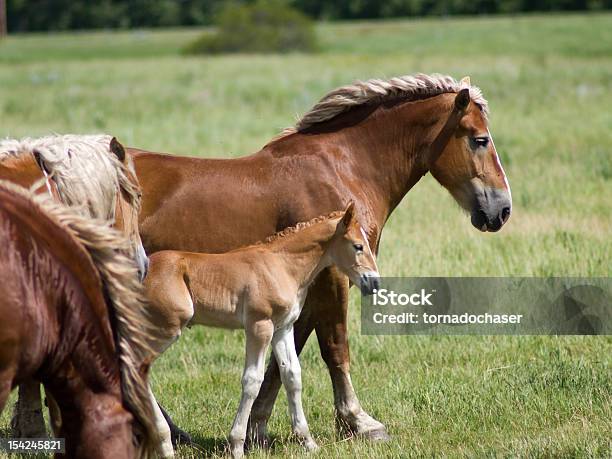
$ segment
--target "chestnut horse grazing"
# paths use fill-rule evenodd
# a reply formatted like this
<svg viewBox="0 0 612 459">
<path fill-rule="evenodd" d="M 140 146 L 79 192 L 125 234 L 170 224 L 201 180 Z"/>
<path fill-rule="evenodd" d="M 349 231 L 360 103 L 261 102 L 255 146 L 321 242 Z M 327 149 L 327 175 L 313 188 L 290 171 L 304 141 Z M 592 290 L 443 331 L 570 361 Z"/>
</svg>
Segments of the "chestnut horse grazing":
<svg viewBox="0 0 612 459">
<path fill-rule="evenodd" d="M 0 411 L 4 408 L 11 388 L 30 378 L 40 381 L 59 406 L 63 421 L 58 436 L 66 438 L 66 455 L 70 457 L 115 459 L 149 456 L 157 440 L 147 388 L 146 368 L 139 364 L 150 352 L 144 341 L 150 327 L 141 298 L 135 263 L 121 253 L 129 248 L 121 234 L 96 221 L 81 217 L 72 209 L 56 204 L 44 197 L 36 197 L 21 187 L 0 181 L 0 299 Z"/>
<path fill-rule="evenodd" d="M 414 75 L 382 80 L 371 80 L 339 88 L 328 94 L 292 128 L 253 155 L 237 159 L 217 160 L 180 157 L 127 149 L 134 154 L 136 171 L 144 194 L 140 225 L 144 245 L 149 253 L 165 249 L 219 253 L 252 243 L 274 232 L 340 208 L 351 200 L 355 202 L 359 221 L 366 231 L 372 249 L 377 253 L 383 227 L 391 213 L 422 176 L 430 172 L 471 215 L 472 224 L 481 231 L 498 231 L 508 219 L 511 211 L 510 189 L 489 131 L 487 117 L 488 106 L 479 89 L 470 85 L 468 78 L 457 82 L 452 77 L 436 75 Z M 387 439 L 386 428 L 362 409 L 351 383 L 347 331 L 348 278 L 337 271 L 323 270 L 309 292 L 294 331 L 298 353 L 314 329 L 332 380 L 338 427 L 374 439 Z M 278 365 L 273 357 L 250 418 L 260 433 L 272 410 L 280 385 Z"/>
<path fill-rule="evenodd" d="M 311 436 L 302 406 L 301 395 L 302 386 L 300 365 L 294 343 L 293 325 L 300 314 L 309 286 L 323 269 L 334 265 L 367 295 L 378 285 L 379 273 L 363 229 L 357 222 L 352 202 L 346 211 L 334 213 L 308 221 L 270 237 L 263 243 L 235 250 L 225 254 L 207 254 L 173 251 L 161 251 L 152 255 L 150 269 L 145 281 L 145 290 L 150 302 L 152 320 L 157 326 L 156 342 L 160 353 L 177 338 L 186 324 L 198 324 L 231 329 L 244 328 L 246 335 L 246 357 L 242 380 L 242 394 L 238 410 L 229 436 L 232 456 L 236 458 L 243 456 L 248 421 L 252 405 L 263 381 L 266 351 L 270 343 L 281 370 L 281 380 L 286 389 L 293 432 L 309 451 L 316 449 L 317 445 Z"/>
<path fill-rule="evenodd" d="M 123 147 L 115 138 L 107 135 L 56 135 L 39 138 L 5 139 L 0 141 L 0 178 L 27 187 L 43 182 L 38 188 L 39 193 L 50 194 L 65 205 L 72 206 L 83 216 L 107 221 L 126 235 L 130 242 L 129 252 L 136 261 L 142 279 L 148 262 L 138 231 L 138 215 L 140 208 L 140 191 L 131 158 L 127 156 Z M 39 383 L 33 381 L 22 383 L 19 389 L 19 396 L 12 422 L 14 437 L 45 437 L 46 433 L 42 411 Z M 54 415 L 54 404 L 50 399 L 49 404 L 54 424 L 60 421 Z"/>
</svg>

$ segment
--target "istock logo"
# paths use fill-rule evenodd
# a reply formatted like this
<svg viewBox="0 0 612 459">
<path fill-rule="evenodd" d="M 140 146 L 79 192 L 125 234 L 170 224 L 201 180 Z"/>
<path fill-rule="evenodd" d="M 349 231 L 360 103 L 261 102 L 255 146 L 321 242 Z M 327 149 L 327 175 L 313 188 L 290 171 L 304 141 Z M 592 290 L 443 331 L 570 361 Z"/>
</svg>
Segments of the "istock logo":
<svg viewBox="0 0 612 459">
<path fill-rule="evenodd" d="M 433 305 L 429 298 L 437 291 L 434 289 L 428 291 L 425 289 L 421 289 L 419 293 L 414 293 L 410 294 L 406 293 L 396 293 L 395 291 L 384 289 L 373 289 L 373 305 L 380 306 L 384 306 L 388 305 L 395 306 L 404 306 L 408 305 L 419 306 L 433 306 Z"/>
</svg>

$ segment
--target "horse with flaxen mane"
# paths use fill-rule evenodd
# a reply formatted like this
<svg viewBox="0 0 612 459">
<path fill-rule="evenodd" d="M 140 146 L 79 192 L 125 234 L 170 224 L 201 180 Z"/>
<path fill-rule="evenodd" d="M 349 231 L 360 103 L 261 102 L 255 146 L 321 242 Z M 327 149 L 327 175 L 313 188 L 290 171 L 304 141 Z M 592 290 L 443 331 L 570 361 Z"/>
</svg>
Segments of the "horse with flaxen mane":
<svg viewBox="0 0 612 459">
<path fill-rule="evenodd" d="M 140 208 L 140 191 L 131 158 L 127 156 L 123 147 L 115 138 L 107 135 L 55 135 L 40 138 L 6 139 L 0 141 L 0 178 L 27 187 L 35 186 L 40 182 L 37 192 L 50 194 L 64 204 L 72 207 L 83 216 L 104 220 L 124 233 L 130 241 L 129 252 L 138 264 L 140 278 L 144 276 L 148 262 L 138 231 L 138 215 Z M 14 437 L 41 437 L 46 435 L 38 382 L 23 382 L 19 389 L 19 397 L 12 423 Z M 53 424 L 58 424 L 59 420 L 52 400 L 48 400 Z"/>
<path fill-rule="evenodd" d="M 184 326 L 198 324 L 231 329 L 244 328 L 246 336 L 246 355 L 242 381 L 242 398 L 229 437 L 232 457 L 243 457 L 249 415 L 263 379 L 266 352 L 270 344 L 281 368 L 281 379 L 286 389 L 293 432 L 309 451 L 318 448 L 310 433 L 302 406 L 301 394 L 302 386 L 300 365 L 294 344 L 293 325 L 301 311 L 309 286 L 323 269 L 333 265 L 360 287 L 364 294 L 370 294 L 378 285 L 379 275 L 375 259 L 370 249 L 365 233 L 355 218 L 352 202 L 346 210 L 319 217 L 282 231 L 258 244 L 220 254 L 208 254 L 174 251 L 161 251 L 152 255 L 150 269 L 144 282 L 152 321 L 157 326 L 151 347 L 158 351 L 155 358 L 179 337 Z M 158 417 L 163 423 L 163 414 L 158 412 Z"/>
<path fill-rule="evenodd" d="M 10 139 L 0 140 L 0 179 L 7 180 L 28 188 L 45 177 L 45 183 L 38 188 L 37 192 L 48 192 L 65 205 L 75 207 L 82 215 L 107 221 L 113 226 L 120 230 L 129 238 L 133 255 L 138 265 L 141 277 L 144 277 L 147 260 L 138 231 L 137 218 L 140 208 L 140 188 L 135 174 L 133 162 L 117 139 L 108 135 L 55 135 L 38 138 Z"/>
<path fill-rule="evenodd" d="M 3 408 L 12 388 L 31 377 L 40 381 L 58 404 L 63 422 L 57 435 L 66 439 L 67 457 L 98 458 L 114 458 L 149 457 L 158 439 L 149 398 L 145 367 L 140 364 L 150 352 L 145 338 L 151 327 L 140 299 L 141 289 L 134 262 L 124 255 L 128 248 L 125 238 L 99 221 L 84 218 L 70 208 L 56 204 L 46 197 L 36 196 L 19 186 L 0 181 L 0 299 L 0 412 Z"/>
<path fill-rule="evenodd" d="M 140 228 L 144 245 L 149 253 L 166 249 L 213 253 L 221 253 L 261 240 L 267 235 L 342 207 L 344 203 L 354 200 L 360 224 L 365 228 L 372 249 L 377 252 L 383 228 L 392 211 L 422 176 L 429 172 L 471 216 L 471 223 L 480 231 L 497 231 L 507 222 L 511 212 L 511 193 L 488 127 L 488 105 L 480 90 L 465 79 L 457 81 L 448 76 L 420 74 L 383 80 L 370 80 L 339 88 L 329 93 L 292 128 L 251 156 L 235 159 L 203 159 L 173 156 L 131 149 L 143 194 Z M 321 273 L 310 289 L 295 329 L 296 348 L 300 352 L 312 330 L 316 331 L 322 356 L 330 371 L 339 428 L 374 439 L 388 438 L 385 427 L 362 409 L 351 383 L 347 334 L 348 278 L 332 267 Z M 251 425 L 262 439 L 280 386 L 278 365 L 273 357 L 251 415 Z"/>
</svg>

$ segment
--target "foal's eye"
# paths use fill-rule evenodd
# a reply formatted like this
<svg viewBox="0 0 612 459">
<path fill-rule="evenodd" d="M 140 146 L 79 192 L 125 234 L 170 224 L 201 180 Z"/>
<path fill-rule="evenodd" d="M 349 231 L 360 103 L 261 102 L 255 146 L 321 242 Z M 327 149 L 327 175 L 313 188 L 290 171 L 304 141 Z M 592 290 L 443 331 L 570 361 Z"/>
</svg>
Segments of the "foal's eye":
<svg viewBox="0 0 612 459">
<path fill-rule="evenodd" d="M 358 252 L 364 251 L 363 250 L 363 245 L 361 244 L 354 244 L 354 249 Z"/>
<path fill-rule="evenodd" d="M 485 136 L 481 136 L 483 137 L 475 137 L 471 138 L 472 149 L 485 148 L 488 146 L 489 142 L 489 138 Z"/>
</svg>

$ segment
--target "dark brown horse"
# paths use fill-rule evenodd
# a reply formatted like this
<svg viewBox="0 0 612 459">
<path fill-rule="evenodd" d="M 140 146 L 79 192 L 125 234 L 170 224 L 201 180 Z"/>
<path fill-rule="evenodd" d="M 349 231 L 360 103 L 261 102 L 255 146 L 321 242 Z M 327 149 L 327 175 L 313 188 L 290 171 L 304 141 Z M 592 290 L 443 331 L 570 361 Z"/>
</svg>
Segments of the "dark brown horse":
<svg viewBox="0 0 612 459">
<path fill-rule="evenodd" d="M 147 259 L 138 231 L 138 215 L 140 207 L 140 193 L 131 158 L 127 156 L 123 147 L 116 139 L 108 135 L 55 135 L 40 138 L 12 139 L 0 139 L 0 178 L 27 187 L 39 183 L 37 192 L 51 195 L 57 200 L 68 206 L 75 206 L 83 216 L 107 220 L 109 224 L 122 231 L 130 240 L 130 251 L 137 263 L 141 277 L 146 273 Z M 33 381 L 20 384 L 19 395 L 12 421 L 13 435 L 19 437 L 42 437 L 46 435 L 38 382 Z M 52 421 L 59 422 L 53 402 L 48 399 Z"/>
<path fill-rule="evenodd" d="M 140 223 L 141 236 L 148 253 L 166 249 L 213 253 L 225 252 L 256 241 L 282 229 L 343 207 L 351 200 L 355 202 L 361 226 L 365 228 L 373 250 L 377 251 L 383 227 L 392 211 L 424 174 L 430 172 L 471 215 L 472 224 L 481 231 L 498 231 L 509 218 L 511 211 L 510 190 L 488 128 L 487 105 L 479 89 L 470 85 L 469 78 L 458 82 L 447 76 L 416 75 L 396 78 L 387 81 L 373 80 L 340 88 L 327 95 L 292 128 L 253 155 L 237 159 L 217 160 L 181 157 L 128 149 L 134 155 L 137 174 L 143 191 L 143 206 Z M 331 376 L 339 425 L 354 433 L 377 439 L 387 438 L 386 428 L 363 410 L 354 392 L 350 378 L 347 333 L 348 278 L 334 269 L 326 269 L 310 290 L 295 331 L 296 347 L 300 351 L 314 328 Z M 281 383 L 276 362 L 272 360 L 251 416 L 255 435 L 261 439 Z"/>
<path fill-rule="evenodd" d="M 127 458 L 150 455 L 157 439 L 146 379 L 146 369 L 135 366 L 149 350 L 142 343 L 149 326 L 139 295 L 140 290 L 135 263 L 121 253 L 129 246 L 120 234 L 97 221 L 81 217 L 73 210 L 33 195 L 22 188 L 4 181 L 0 181 L 0 308 L 0 412 L 4 407 L 11 389 L 22 382 L 33 378 L 42 383 L 58 404 L 63 422 L 57 435 L 66 439 L 66 456 L 71 457 L 94 458 Z"/>
</svg>

